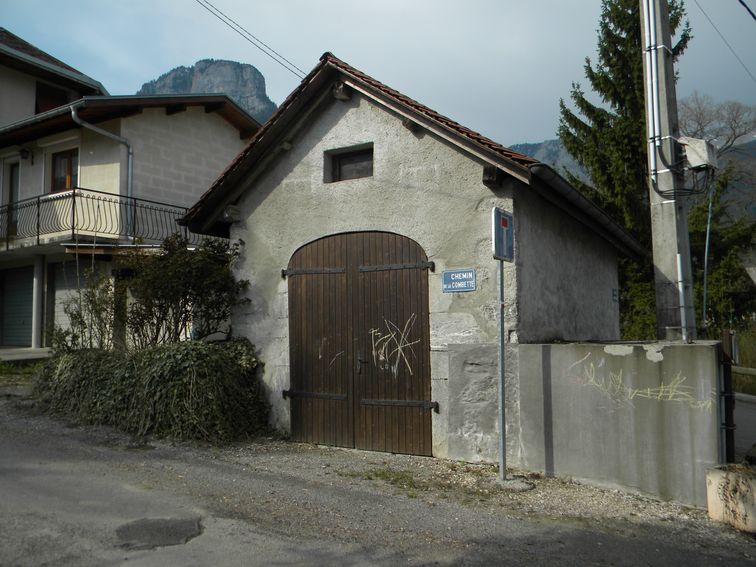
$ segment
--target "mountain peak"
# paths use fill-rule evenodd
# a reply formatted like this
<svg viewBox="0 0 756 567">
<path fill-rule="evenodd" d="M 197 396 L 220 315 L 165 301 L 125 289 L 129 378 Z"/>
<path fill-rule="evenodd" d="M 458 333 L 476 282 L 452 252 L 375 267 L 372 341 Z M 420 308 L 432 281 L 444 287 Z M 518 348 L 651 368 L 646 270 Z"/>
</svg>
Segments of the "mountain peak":
<svg viewBox="0 0 756 567">
<path fill-rule="evenodd" d="M 203 59 L 190 66 L 179 66 L 155 79 L 144 84 L 136 94 L 141 95 L 202 93 L 206 94 L 215 93 L 226 94 L 262 124 L 275 111 L 276 105 L 267 97 L 264 77 L 254 66 L 229 60 Z"/>
</svg>

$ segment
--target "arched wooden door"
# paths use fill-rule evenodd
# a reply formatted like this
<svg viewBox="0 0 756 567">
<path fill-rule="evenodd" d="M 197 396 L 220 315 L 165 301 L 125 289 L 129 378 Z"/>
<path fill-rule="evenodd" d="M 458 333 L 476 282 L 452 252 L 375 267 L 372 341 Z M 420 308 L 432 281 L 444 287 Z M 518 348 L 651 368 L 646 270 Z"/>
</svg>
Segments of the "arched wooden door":
<svg viewBox="0 0 756 567">
<path fill-rule="evenodd" d="M 431 410 L 438 407 L 430 400 L 430 345 L 428 307 L 428 269 L 433 267 L 421 247 L 409 238 L 386 232 L 359 232 L 329 236 L 303 246 L 292 257 L 285 274 L 288 278 L 291 386 L 283 395 L 291 399 L 291 420 L 292 438 L 299 441 L 398 453 L 431 455 Z"/>
</svg>

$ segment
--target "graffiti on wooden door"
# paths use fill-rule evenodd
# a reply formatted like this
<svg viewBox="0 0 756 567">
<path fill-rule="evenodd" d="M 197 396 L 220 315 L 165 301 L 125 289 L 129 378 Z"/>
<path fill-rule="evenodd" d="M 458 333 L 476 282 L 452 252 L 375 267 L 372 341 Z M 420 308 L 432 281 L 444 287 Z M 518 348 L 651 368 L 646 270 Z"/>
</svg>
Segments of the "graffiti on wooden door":
<svg viewBox="0 0 756 567">
<path fill-rule="evenodd" d="M 402 362 L 408 373 L 413 374 L 411 359 L 416 358 L 413 346 L 418 344 L 420 340 L 409 341 L 409 337 L 416 320 L 416 315 L 412 313 L 401 329 L 395 322 L 384 319 L 384 329 L 371 328 L 369 332 L 371 339 L 373 364 L 377 367 L 390 371 L 394 378 L 398 378 L 398 371 Z"/>
</svg>

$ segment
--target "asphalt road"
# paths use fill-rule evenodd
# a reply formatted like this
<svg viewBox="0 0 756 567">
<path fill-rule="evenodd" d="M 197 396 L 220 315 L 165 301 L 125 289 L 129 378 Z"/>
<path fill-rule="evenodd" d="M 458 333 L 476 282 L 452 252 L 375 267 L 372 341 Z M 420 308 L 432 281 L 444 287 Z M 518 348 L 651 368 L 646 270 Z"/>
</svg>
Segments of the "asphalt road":
<svg viewBox="0 0 756 567">
<path fill-rule="evenodd" d="M 503 505 L 469 504 L 464 500 L 418 497 L 369 480 L 356 463 L 365 458 L 359 451 L 339 451 L 341 474 L 329 474 L 331 452 L 290 448 L 284 443 L 223 451 L 190 445 L 178 446 L 155 442 L 145 445 L 105 429 L 73 426 L 35 414 L 17 398 L 0 398 L 0 566 L 216 565 L 550 565 L 753 565 L 756 549 L 754 539 L 717 524 L 685 523 L 672 516 L 654 524 L 618 521 L 593 522 L 515 514 Z"/>
</svg>

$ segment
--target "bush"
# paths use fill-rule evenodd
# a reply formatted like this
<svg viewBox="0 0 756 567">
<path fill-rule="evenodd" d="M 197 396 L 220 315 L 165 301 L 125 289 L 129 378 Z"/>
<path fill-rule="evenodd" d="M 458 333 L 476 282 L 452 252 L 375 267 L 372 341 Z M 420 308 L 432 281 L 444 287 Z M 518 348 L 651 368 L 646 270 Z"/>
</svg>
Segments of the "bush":
<svg viewBox="0 0 756 567">
<path fill-rule="evenodd" d="M 83 423 L 109 425 L 129 433 L 141 436 L 149 434 L 181 440 L 204 440 L 215 444 L 263 432 L 267 426 L 268 408 L 260 387 L 257 370 L 258 362 L 252 345 L 244 338 L 226 342 L 212 344 L 196 341 L 162 345 L 127 354 L 112 351 L 86 350 L 59 354 L 40 368 L 35 385 L 35 393 L 45 408 L 54 413 L 62 414 Z"/>
</svg>

